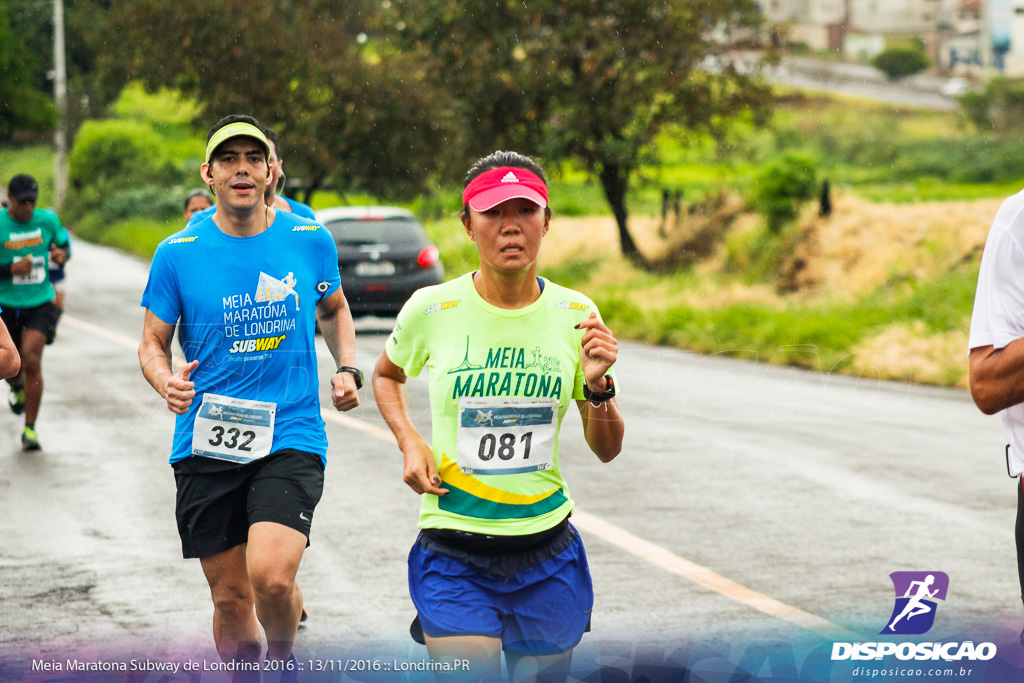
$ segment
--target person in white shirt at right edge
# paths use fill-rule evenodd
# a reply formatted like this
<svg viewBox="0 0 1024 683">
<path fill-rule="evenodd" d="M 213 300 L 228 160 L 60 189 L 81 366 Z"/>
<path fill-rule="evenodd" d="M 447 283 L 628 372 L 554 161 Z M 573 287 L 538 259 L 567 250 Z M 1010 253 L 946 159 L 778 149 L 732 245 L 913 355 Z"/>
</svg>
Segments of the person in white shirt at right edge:
<svg viewBox="0 0 1024 683">
<path fill-rule="evenodd" d="M 1024 191 L 1006 200 L 997 212 L 988 236 L 982 258 L 969 336 L 969 357 L 971 394 L 977 406 L 986 414 L 1000 413 L 1008 444 L 1006 453 L 1008 474 L 1017 480 L 1017 514 L 1015 531 L 1018 573 L 1024 601 L 1024 495 L 1021 476 L 1024 471 Z"/>
</svg>

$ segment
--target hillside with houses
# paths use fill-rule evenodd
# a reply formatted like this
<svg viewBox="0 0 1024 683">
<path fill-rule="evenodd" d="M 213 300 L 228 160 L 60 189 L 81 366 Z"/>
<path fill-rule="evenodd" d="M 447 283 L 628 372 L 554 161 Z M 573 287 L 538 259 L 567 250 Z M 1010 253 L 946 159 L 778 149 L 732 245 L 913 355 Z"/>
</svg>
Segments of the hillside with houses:
<svg viewBox="0 0 1024 683">
<path fill-rule="evenodd" d="M 981 79 L 997 75 L 1015 77 L 1024 76 L 1024 1 L 1014 0 L 758 0 L 766 19 L 777 26 L 790 44 L 805 46 L 811 51 L 836 53 L 855 61 L 866 61 L 884 50 L 889 43 L 918 38 L 924 46 L 936 71 L 943 74 Z"/>
</svg>

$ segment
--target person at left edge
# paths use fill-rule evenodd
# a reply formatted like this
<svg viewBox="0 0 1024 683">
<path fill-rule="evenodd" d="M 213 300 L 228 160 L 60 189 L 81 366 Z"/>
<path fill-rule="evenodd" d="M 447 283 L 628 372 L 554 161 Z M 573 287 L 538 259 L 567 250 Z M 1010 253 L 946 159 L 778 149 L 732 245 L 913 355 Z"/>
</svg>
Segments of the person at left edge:
<svg viewBox="0 0 1024 683">
<path fill-rule="evenodd" d="M 5 324 L 0 319 L 0 377 L 5 379 L 16 376 L 20 372 L 21 364 L 20 356 L 16 347 Z M 8 205 L 8 198 L 5 188 L 0 184 L 0 208 L 6 209 Z"/>
<path fill-rule="evenodd" d="M 54 341 L 60 312 L 54 302 L 55 292 L 49 278 L 49 260 L 63 265 L 67 258 L 68 234 L 54 213 L 36 208 L 39 192 L 37 183 L 32 176 L 21 174 L 12 178 L 8 186 L 8 208 L 0 213 L 0 239 L 4 245 L 0 257 L 0 316 L 9 331 L 21 357 L 21 372 L 7 380 L 12 388 L 9 404 L 15 414 L 24 414 L 24 425 L 21 437 L 22 449 L 29 451 L 41 450 L 36 425 L 43 392 L 42 358 L 44 347 Z"/>
<path fill-rule="evenodd" d="M 20 370 L 21 364 L 20 356 L 5 324 L 0 320 L 0 378 L 6 378 L 14 376 L 18 374 Z"/>
<path fill-rule="evenodd" d="M 271 177 L 267 141 L 258 122 L 247 116 L 228 116 L 211 128 L 201 175 L 217 196 L 216 211 L 163 241 L 156 250 L 142 304 L 147 310 L 138 354 L 143 374 L 178 418 L 170 458 L 178 488 L 176 514 L 185 558 L 199 557 L 214 603 L 214 640 L 223 660 L 259 660 L 261 625 L 267 637 L 267 659 L 280 661 L 270 669 L 288 679 L 297 673 L 292 649 L 303 601 L 295 577 L 310 534 L 313 512 L 322 492 L 327 443 L 319 406 L 313 323 L 318 320 L 325 341 L 340 369 L 331 378 L 334 408 L 345 411 L 357 407 L 361 375 L 355 368 L 355 332 L 342 289 L 333 238 L 322 225 L 267 207 L 262 196 Z M 187 363 L 175 371 L 171 366 L 171 339 L 178 323 Z"/>
</svg>

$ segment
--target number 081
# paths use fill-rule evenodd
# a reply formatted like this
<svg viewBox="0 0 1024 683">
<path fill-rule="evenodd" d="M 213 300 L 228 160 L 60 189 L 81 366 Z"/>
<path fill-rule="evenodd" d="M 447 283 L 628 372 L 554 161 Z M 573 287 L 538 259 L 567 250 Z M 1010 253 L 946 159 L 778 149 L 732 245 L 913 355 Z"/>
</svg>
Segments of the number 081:
<svg viewBox="0 0 1024 683">
<path fill-rule="evenodd" d="M 517 440 L 515 434 L 505 433 L 498 436 L 488 433 L 481 438 L 478 451 L 478 457 L 483 461 L 489 461 L 496 455 L 500 460 L 507 461 L 516 457 L 516 450 Z M 522 457 L 523 461 L 529 458 L 533 432 L 523 433 L 519 440 L 524 448 Z"/>
</svg>

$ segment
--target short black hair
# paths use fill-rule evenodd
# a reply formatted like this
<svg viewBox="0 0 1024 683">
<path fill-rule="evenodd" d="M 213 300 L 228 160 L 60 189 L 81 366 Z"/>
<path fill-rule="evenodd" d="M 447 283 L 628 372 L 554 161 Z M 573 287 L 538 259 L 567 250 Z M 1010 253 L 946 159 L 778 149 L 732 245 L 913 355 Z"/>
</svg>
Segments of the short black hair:
<svg viewBox="0 0 1024 683">
<path fill-rule="evenodd" d="M 183 207 L 183 211 L 187 211 L 190 203 L 192 199 L 198 196 L 204 197 L 209 201 L 211 206 L 213 206 L 215 202 L 213 195 L 206 189 L 198 188 L 190 191 L 185 197 Z"/>
<path fill-rule="evenodd" d="M 274 131 L 270 127 L 261 126 L 261 129 L 267 138 L 273 145 L 279 163 L 283 158 L 280 145 L 277 137 Z"/>
<path fill-rule="evenodd" d="M 464 187 L 468 186 L 473 179 L 486 172 L 497 168 L 506 167 L 522 168 L 528 170 L 536 175 L 547 184 L 542 168 L 533 158 L 513 151 L 503 151 L 499 150 L 492 153 L 475 161 L 468 171 L 464 179 Z"/>
</svg>

